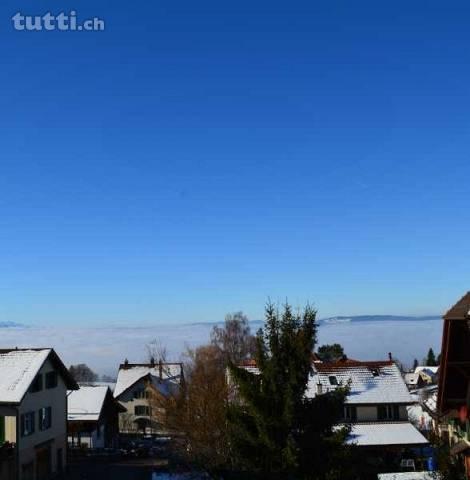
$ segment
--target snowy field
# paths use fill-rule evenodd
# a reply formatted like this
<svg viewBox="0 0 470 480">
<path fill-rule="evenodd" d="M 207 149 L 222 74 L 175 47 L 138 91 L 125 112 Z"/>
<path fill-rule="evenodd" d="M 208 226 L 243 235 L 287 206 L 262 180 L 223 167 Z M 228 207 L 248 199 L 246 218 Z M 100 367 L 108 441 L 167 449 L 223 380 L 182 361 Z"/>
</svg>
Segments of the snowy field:
<svg viewBox="0 0 470 480">
<path fill-rule="evenodd" d="M 58 353 L 67 365 L 74 363 L 86 363 L 97 372 L 102 374 L 115 375 L 119 364 L 127 357 L 131 363 L 146 360 L 146 344 L 157 338 L 168 350 L 172 360 L 178 360 L 187 346 L 193 347 L 208 342 L 213 324 L 182 324 L 177 325 L 86 327 L 43 327 L 39 326 L 23 327 L 8 327 L 0 328 L 0 348 L 21 347 L 53 347 Z M 332 322 L 321 325 L 319 329 L 319 343 L 341 343 L 349 357 L 363 360 L 386 359 L 389 352 L 406 364 L 410 365 L 415 357 L 422 360 L 430 346 L 439 353 L 442 333 L 442 321 L 438 319 L 412 320 L 403 321 L 385 320 L 361 322 Z M 260 326 L 260 322 L 255 322 L 254 331 Z"/>
</svg>

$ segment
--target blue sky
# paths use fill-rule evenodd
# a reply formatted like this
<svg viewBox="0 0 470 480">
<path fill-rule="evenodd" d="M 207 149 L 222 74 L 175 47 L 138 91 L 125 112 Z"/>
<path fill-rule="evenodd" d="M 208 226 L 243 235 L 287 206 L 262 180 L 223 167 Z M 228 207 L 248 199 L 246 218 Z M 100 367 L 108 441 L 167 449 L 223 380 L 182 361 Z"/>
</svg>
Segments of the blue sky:
<svg viewBox="0 0 470 480">
<path fill-rule="evenodd" d="M 75 323 L 85 324 L 214 321 L 235 310 L 243 310 L 252 318 L 260 318 L 267 297 L 300 305 L 309 300 L 317 306 L 320 316 L 369 313 L 425 314 L 442 312 L 469 289 L 470 8 L 469 2 L 285 1 L 103 1 L 4 1 L 0 7 L 1 74 L 0 79 L 0 319 L 34 324 Z M 58 13 L 75 9 L 79 18 L 99 16 L 106 21 L 106 32 L 20 32 L 13 30 L 10 17 L 19 11 L 24 14 Z"/>
</svg>

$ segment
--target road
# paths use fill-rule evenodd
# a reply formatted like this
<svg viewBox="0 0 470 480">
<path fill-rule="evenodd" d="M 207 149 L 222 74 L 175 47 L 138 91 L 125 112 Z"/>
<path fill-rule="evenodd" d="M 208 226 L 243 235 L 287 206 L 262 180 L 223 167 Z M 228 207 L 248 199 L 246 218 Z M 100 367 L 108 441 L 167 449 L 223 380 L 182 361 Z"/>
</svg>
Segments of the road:
<svg viewBox="0 0 470 480">
<path fill-rule="evenodd" d="M 155 461 L 149 460 L 131 460 L 125 461 L 119 460 L 115 461 L 111 461 L 91 459 L 81 459 L 69 463 L 69 470 L 65 477 L 68 480 L 151 480 L 151 474 L 156 468 L 161 469 L 162 465 Z"/>
</svg>

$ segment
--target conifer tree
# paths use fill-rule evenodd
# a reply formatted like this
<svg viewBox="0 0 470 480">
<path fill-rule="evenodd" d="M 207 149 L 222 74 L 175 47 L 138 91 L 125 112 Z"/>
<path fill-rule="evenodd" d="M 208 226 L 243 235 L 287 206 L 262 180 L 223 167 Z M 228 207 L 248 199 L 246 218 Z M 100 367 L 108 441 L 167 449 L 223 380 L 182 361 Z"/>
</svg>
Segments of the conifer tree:
<svg viewBox="0 0 470 480">
<path fill-rule="evenodd" d="M 430 348 L 427 355 L 426 364 L 428 366 L 437 366 L 437 361 L 434 352 L 432 348 Z"/>
<path fill-rule="evenodd" d="M 345 454 L 347 450 L 343 444 L 347 430 L 335 427 L 341 420 L 345 393 L 344 389 L 310 398 L 306 394 L 309 377 L 312 370 L 312 354 L 316 341 L 316 311 L 308 304 L 301 313 L 294 313 L 290 305 L 286 303 L 281 314 L 270 302 L 266 308 L 266 319 L 264 331 L 258 331 L 255 358 L 259 375 L 231 364 L 230 373 L 238 392 L 238 402 L 232 403 L 228 412 L 231 452 L 236 467 L 248 473 L 248 478 L 293 479 L 326 479 L 341 478 L 338 465 L 348 465 L 338 459 Z"/>
</svg>

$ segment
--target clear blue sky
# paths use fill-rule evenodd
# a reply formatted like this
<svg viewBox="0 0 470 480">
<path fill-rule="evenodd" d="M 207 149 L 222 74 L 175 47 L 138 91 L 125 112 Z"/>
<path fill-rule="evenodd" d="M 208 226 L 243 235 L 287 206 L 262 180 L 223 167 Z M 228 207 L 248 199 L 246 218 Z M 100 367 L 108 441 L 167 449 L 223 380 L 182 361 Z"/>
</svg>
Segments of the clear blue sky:
<svg viewBox="0 0 470 480">
<path fill-rule="evenodd" d="M 183 322 L 219 320 L 226 312 L 242 309 L 252 318 L 261 318 L 266 297 L 302 304 L 309 299 L 317 305 L 320 315 L 380 313 L 426 314 L 440 313 L 470 288 L 470 6 L 469 2 L 417 1 L 266 1 L 262 0 L 44 1 L 2 1 L 0 8 L 1 73 L 0 78 L 0 319 L 31 323 Z M 76 10 L 79 18 L 98 16 L 106 20 L 106 32 L 14 32 L 9 18 L 17 12 L 37 14 Z"/>
</svg>

